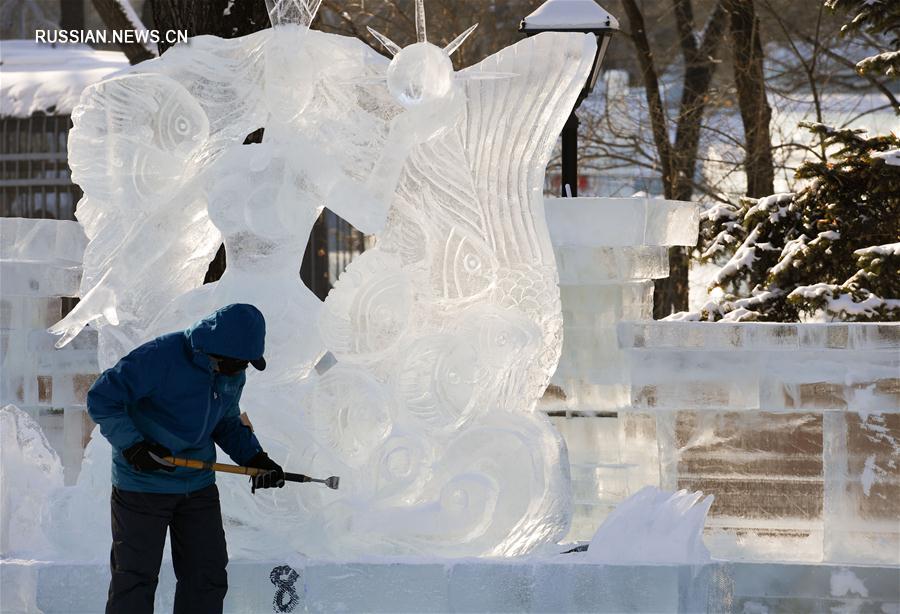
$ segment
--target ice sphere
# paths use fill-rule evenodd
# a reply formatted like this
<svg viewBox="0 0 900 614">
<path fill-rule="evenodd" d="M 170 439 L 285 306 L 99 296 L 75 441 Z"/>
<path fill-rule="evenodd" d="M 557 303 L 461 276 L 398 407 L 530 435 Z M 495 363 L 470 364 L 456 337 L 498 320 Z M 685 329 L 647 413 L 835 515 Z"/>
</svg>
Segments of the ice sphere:
<svg viewBox="0 0 900 614">
<path fill-rule="evenodd" d="M 452 88 L 453 67 L 448 55 L 438 47 L 422 42 L 418 42 L 402 49 L 393 59 L 387 71 L 387 87 L 399 102 L 407 107 L 424 104 L 442 99 L 449 94 Z"/>
</svg>

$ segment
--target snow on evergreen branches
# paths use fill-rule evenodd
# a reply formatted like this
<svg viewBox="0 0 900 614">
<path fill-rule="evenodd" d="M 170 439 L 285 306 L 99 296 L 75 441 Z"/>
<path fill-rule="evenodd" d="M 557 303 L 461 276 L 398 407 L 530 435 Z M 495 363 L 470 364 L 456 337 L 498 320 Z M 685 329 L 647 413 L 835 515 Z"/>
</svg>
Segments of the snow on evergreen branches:
<svg viewBox="0 0 900 614">
<path fill-rule="evenodd" d="M 884 159 L 887 164 L 896 166 L 900 166 L 900 149 L 896 149 L 888 151 L 875 153 L 874 152 L 873 157 Z"/>
<path fill-rule="evenodd" d="M 781 193 L 758 199 L 743 199 L 739 207 L 720 204 L 705 210 L 701 224 L 700 261 L 725 262 L 710 285 L 710 298 L 699 312 L 674 314 L 670 319 L 741 321 L 797 321 L 804 317 L 858 321 L 900 321 L 900 166 L 888 164 L 887 153 L 898 148 L 900 140 L 894 135 L 867 137 L 859 130 L 837 130 L 821 124 L 805 124 L 833 153 L 827 162 L 807 162 L 798 169 L 797 178 L 808 180 L 798 193 Z"/>
<path fill-rule="evenodd" d="M 894 78 L 900 77 L 900 30 L 900 3 L 896 0 L 827 0 L 825 5 L 833 11 L 846 13 L 851 20 L 841 28 L 843 34 L 864 31 L 875 37 L 882 37 L 892 49 L 882 53 L 868 57 L 857 63 L 856 68 L 861 74 L 875 72 Z"/>
<path fill-rule="evenodd" d="M 880 73 L 893 78 L 900 77 L 900 51 L 889 51 L 867 57 L 857 63 L 856 66 L 857 71 L 862 74 L 869 73 Z"/>
</svg>

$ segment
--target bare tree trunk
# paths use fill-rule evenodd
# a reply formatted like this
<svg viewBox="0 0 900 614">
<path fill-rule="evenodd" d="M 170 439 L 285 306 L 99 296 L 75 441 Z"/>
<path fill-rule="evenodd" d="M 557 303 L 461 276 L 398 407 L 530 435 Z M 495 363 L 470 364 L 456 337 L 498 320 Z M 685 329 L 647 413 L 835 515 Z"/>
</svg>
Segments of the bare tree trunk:
<svg viewBox="0 0 900 614">
<path fill-rule="evenodd" d="M 661 98 L 658 75 L 646 31 L 643 15 L 635 0 L 623 0 L 622 4 L 629 22 L 631 33 L 631 38 L 636 50 L 647 98 L 654 141 L 660 159 L 661 171 L 665 197 L 669 199 L 674 198 L 670 145 L 668 134 L 667 121 Z"/>
<path fill-rule="evenodd" d="M 669 140 L 665 114 L 659 91 L 658 76 L 646 32 L 643 15 L 635 0 L 622 0 L 644 80 L 654 140 L 660 160 L 665 197 L 689 201 L 693 194 L 701 125 L 711 82 L 717 63 L 714 57 L 725 31 L 727 14 L 721 0 L 715 6 L 706 23 L 702 40 L 698 42 L 695 33 L 691 0 L 672 0 L 679 36 L 679 41 L 685 64 L 685 72 L 674 146 Z M 680 248 L 669 249 L 669 277 L 655 281 L 654 302 L 654 317 L 659 318 L 688 308 L 688 279 L 689 257 L 687 250 Z"/>
<path fill-rule="evenodd" d="M 673 0 L 676 23 L 679 33 L 679 40 L 685 62 L 685 71 L 676 132 L 675 144 L 673 149 L 674 199 L 689 201 L 693 193 L 694 179 L 702 120 L 712 78 L 717 65 L 713 56 L 717 51 L 725 30 L 727 15 L 721 2 L 717 3 L 706 23 L 703 40 L 698 44 L 695 34 L 691 0 Z"/>
<path fill-rule="evenodd" d="M 725 0 L 726 8 L 730 14 L 730 30 L 733 43 L 733 72 L 744 129 L 746 154 L 745 171 L 747 178 L 747 195 L 751 197 L 762 197 L 774 193 L 774 170 L 770 131 L 771 110 L 768 104 L 763 69 L 763 53 L 760 38 L 760 25 L 755 13 L 754 0 Z"/>
<path fill-rule="evenodd" d="M 117 0 L 92 0 L 92 4 L 106 26 L 111 30 L 133 30 L 135 26 L 129 18 L 122 6 Z M 156 57 L 142 43 L 136 42 L 120 43 L 119 46 L 132 65 Z"/>
<path fill-rule="evenodd" d="M 722 2 L 717 3 L 707 21 L 702 41 L 698 44 L 695 34 L 691 0 L 673 0 L 676 23 L 679 31 L 679 40 L 685 62 L 685 72 L 674 146 L 672 150 L 673 193 L 676 200 L 688 201 L 692 199 L 702 120 L 705 110 L 710 86 L 717 64 L 714 57 L 726 28 L 726 14 Z M 689 250 L 682 247 L 674 247 L 669 249 L 669 274 L 667 278 L 656 280 L 654 292 L 654 317 L 658 319 L 678 311 L 686 311 L 689 306 Z"/>
<path fill-rule="evenodd" d="M 72 2 L 60 1 L 60 28 L 65 30 L 76 29 L 84 29 L 84 6 L 83 2 Z"/>
<path fill-rule="evenodd" d="M 152 5 L 152 11 L 155 27 L 159 30 L 186 30 L 189 37 L 208 34 L 226 38 L 236 38 L 270 27 L 270 21 L 264 0 L 148 0 Z M 158 47 L 160 55 L 171 45 L 165 42 L 162 36 Z"/>
</svg>

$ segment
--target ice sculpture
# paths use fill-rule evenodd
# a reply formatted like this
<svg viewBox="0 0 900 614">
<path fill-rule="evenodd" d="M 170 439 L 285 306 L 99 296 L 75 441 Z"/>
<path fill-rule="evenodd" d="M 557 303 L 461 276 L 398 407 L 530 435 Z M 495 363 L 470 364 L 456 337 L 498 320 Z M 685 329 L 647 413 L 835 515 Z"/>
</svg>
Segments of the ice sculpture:
<svg viewBox="0 0 900 614">
<path fill-rule="evenodd" d="M 591 35 L 551 32 L 525 40 L 457 73 L 448 58 L 474 27 L 442 49 L 426 41 L 423 0 L 416 2 L 417 43 L 402 49 L 381 34 L 373 33 L 394 57 L 390 62 L 357 40 L 307 29 L 319 2 L 285 0 L 269 5 L 274 28 L 230 41 L 206 35 L 87 90 L 74 114 L 69 153 L 74 179 L 86 191 L 77 213 L 89 238 L 80 306 L 52 329 L 67 343 L 87 322 L 100 327 L 101 367 L 109 366 L 128 350 L 157 334 L 184 327 L 224 304 L 249 301 L 260 308 L 269 323 L 266 372 L 251 374 L 242 400 L 266 449 L 287 467 L 342 475 L 340 492 L 295 487 L 252 499 L 242 485 L 222 488 L 231 552 L 266 551 L 268 542 L 316 554 L 425 552 L 446 555 L 521 554 L 564 535 L 571 515 L 568 476 L 560 437 L 534 407 L 559 359 L 562 323 L 555 265 L 543 210 L 544 171 L 554 143 L 590 69 L 597 43 Z M 312 224 L 324 205 L 377 238 L 377 245 L 352 262 L 322 306 L 296 274 Z M 201 285 L 207 264 L 223 238 L 229 266 L 219 283 Z M 321 374 L 312 368 L 327 350 L 337 358 L 337 365 Z M 264 127 L 261 144 L 243 145 L 246 135 Z"/>
<path fill-rule="evenodd" d="M 40 517 L 46 506 L 50 492 L 63 486 L 63 470 L 59 458 L 50 445 L 36 421 L 25 412 L 12 404 L 0 408 L 0 553 L 5 557 L 13 557 L 26 553 L 30 556 L 45 554 L 49 545 L 42 528 L 34 519 Z"/>
<path fill-rule="evenodd" d="M 708 512 L 713 502 L 713 496 L 685 490 L 674 492 L 661 491 L 654 486 L 646 486 L 618 505 L 598 529 L 591 541 L 588 550 L 588 557 L 591 561 L 618 564 L 702 564 L 710 562 L 710 554 L 703 542 L 703 532 Z"/>
</svg>

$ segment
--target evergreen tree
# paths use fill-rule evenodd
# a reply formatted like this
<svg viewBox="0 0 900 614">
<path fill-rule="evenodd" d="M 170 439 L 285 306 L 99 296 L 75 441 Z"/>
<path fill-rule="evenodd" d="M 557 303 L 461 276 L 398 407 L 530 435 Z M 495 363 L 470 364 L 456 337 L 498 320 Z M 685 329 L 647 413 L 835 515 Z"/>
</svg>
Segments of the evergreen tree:
<svg viewBox="0 0 900 614">
<path fill-rule="evenodd" d="M 862 73 L 871 71 L 881 73 L 893 77 L 900 77 L 900 3 L 896 0 L 826 0 L 826 6 L 836 12 L 842 12 L 850 15 L 850 21 L 841 28 L 843 33 L 857 33 L 863 31 L 871 35 L 885 38 L 891 50 L 864 59 L 857 64 L 857 69 Z"/>
<path fill-rule="evenodd" d="M 821 124 L 805 124 L 833 153 L 829 162 L 811 161 L 800 166 L 796 177 L 806 180 L 805 187 L 795 194 L 777 194 L 759 199 L 743 199 L 739 208 L 722 204 L 707 210 L 701 228 L 702 262 L 730 257 L 710 286 L 710 298 L 699 313 L 674 315 L 678 319 L 797 321 L 804 315 L 853 321 L 900 321 L 900 166 L 886 154 L 900 146 L 900 140 L 895 135 L 867 137 L 859 130 L 837 130 Z"/>
<path fill-rule="evenodd" d="M 742 199 L 740 206 L 716 205 L 705 212 L 701 226 L 700 246 L 702 262 L 728 260 L 710 285 L 710 297 L 699 312 L 674 314 L 674 319 L 798 321 L 804 317 L 858 321 L 900 321 L 900 140 L 895 135 L 866 137 L 861 130 L 837 130 L 821 124 L 805 124 L 832 154 L 830 162 L 808 161 L 797 170 L 797 177 L 807 181 L 798 193 L 777 194 L 758 199 Z M 826 0 L 827 8 L 848 14 L 851 20 L 841 29 L 846 33 L 864 33 L 884 40 L 890 49 L 857 63 L 859 72 L 878 71 L 892 78 L 900 78 L 900 2 L 896 0 Z"/>
</svg>

